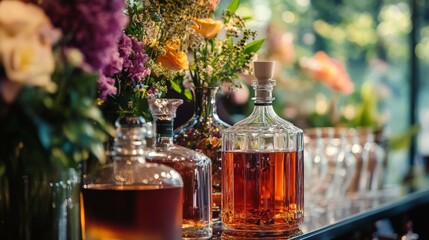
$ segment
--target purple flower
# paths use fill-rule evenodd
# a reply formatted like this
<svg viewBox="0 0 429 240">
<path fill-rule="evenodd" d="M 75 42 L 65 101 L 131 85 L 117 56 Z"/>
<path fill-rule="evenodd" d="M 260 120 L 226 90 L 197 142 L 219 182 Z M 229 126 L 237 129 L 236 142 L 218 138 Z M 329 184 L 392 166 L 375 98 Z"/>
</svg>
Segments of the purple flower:
<svg viewBox="0 0 429 240">
<path fill-rule="evenodd" d="M 145 52 L 142 43 L 133 38 L 131 38 L 124 33 L 123 33 L 118 43 L 117 50 L 111 57 L 111 63 L 105 67 L 101 73 L 103 75 L 98 86 L 100 92 L 99 97 L 104 100 L 109 95 L 116 94 L 116 90 L 114 77 L 118 77 L 126 80 L 130 80 L 137 83 L 150 74 L 150 69 L 144 67 L 149 58 Z"/>
<path fill-rule="evenodd" d="M 128 19 L 124 12 L 125 4 L 125 0 L 43 0 L 42 6 L 50 17 L 54 25 L 62 30 L 64 35 L 71 40 L 66 44 L 70 47 L 77 47 L 85 56 L 85 60 L 92 70 L 98 70 L 103 69 L 110 64 L 111 58 L 108 57 L 114 55 L 117 50 L 117 44 L 123 30 L 127 23 Z"/>
<path fill-rule="evenodd" d="M 107 76 L 112 76 L 121 72 L 123 68 L 124 60 L 120 55 L 118 51 L 115 52 L 115 53 L 111 55 L 111 57 L 110 64 L 106 66 L 103 70 L 103 74 Z"/>
<path fill-rule="evenodd" d="M 150 74 L 150 69 L 144 67 L 150 57 L 145 53 L 144 48 L 142 43 L 138 41 L 134 38 L 131 38 L 124 33 L 121 38 L 119 42 L 119 55 L 124 59 L 123 66 L 123 73 L 124 77 L 128 78 L 135 82 L 138 82 Z"/>
<path fill-rule="evenodd" d="M 98 81 L 99 97 L 100 98 L 104 100 L 105 99 L 110 95 L 116 95 L 117 91 L 117 89 L 115 86 L 115 79 L 105 76 L 101 71 L 100 73 L 100 77 Z"/>
<path fill-rule="evenodd" d="M 125 57 L 128 58 L 128 56 L 132 54 L 132 48 L 133 44 L 132 40 L 129 36 L 124 33 L 123 32 L 119 41 L 118 51 L 120 52 L 121 57 Z"/>
</svg>

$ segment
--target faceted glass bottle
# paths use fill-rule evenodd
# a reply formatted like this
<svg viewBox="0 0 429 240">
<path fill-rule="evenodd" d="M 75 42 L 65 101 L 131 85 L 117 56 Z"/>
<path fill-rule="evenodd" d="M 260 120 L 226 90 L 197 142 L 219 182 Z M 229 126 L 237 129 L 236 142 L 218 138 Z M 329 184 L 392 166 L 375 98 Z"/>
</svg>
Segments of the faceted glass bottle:
<svg viewBox="0 0 429 240">
<path fill-rule="evenodd" d="M 154 99 L 149 102 L 150 109 L 153 116 L 155 129 L 155 144 L 151 151 L 147 152 L 147 160 L 151 162 L 161 163 L 170 166 L 179 172 L 184 182 L 183 195 L 183 225 L 182 223 L 183 239 L 189 239 L 195 238 L 202 239 L 209 239 L 212 235 L 212 230 L 210 226 L 211 214 L 211 181 L 212 167 L 210 159 L 206 156 L 193 150 L 174 144 L 173 143 L 173 123 L 177 107 L 184 102 L 180 99 Z"/>
<path fill-rule="evenodd" d="M 84 183 L 81 194 L 81 221 L 84 240 L 99 239 L 119 239 L 123 240 L 144 239 L 182 239 L 182 197 L 183 182 L 178 172 L 167 166 L 154 163 L 146 163 L 145 156 L 145 135 L 144 122 L 142 118 L 132 117 L 118 119 L 116 123 L 117 129 L 117 136 L 114 142 L 111 156 L 113 161 L 96 170 L 94 174 L 88 173 L 84 178 Z"/>
<path fill-rule="evenodd" d="M 304 184 L 303 163 L 303 131 L 292 124 L 280 118 L 274 111 L 272 105 L 272 92 L 275 81 L 271 80 L 274 69 L 274 62 L 254 62 L 256 80 L 253 85 L 255 90 L 255 107 L 250 116 L 223 132 L 222 147 L 222 222 L 228 231 L 248 235 L 293 235 L 299 231 L 298 227 L 303 221 Z"/>
</svg>

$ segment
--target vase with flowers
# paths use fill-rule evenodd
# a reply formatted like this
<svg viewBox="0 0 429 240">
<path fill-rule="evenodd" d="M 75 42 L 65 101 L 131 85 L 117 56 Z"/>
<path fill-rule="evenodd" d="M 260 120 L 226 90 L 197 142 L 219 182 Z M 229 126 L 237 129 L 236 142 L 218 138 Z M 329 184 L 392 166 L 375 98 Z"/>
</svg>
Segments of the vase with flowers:
<svg viewBox="0 0 429 240">
<path fill-rule="evenodd" d="M 194 19 L 193 31 L 203 36 L 204 42 L 190 51 L 191 58 L 189 66 L 188 75 L 185 85 L 189 85 L 193 94 L 194 108 L 194 115 L 186 123 L 175 130 L 175 143 L 205 154 L 211 159 L 213 168 L 212 193 L 213 198 L 212 213 L 213 223 L 220 222 L 221 192 L 221 162 L 220 152 L 222 131 L 229 126 L 218 117 L 216 109 L 216 93 L 221 84 L 226 83 L 232 88 L 240 86 L 235 81 L 237 74 L 248 72 L 250 64 L 256 53 L 262 45 L 263 39 L 255 40 L 256 32 L 247 27 L 243 18 L 236 13 L 240 0 L 233 0 L 223 12 L 221 19 L 217 20 L 212 12 L 207 18 Z M 213 12 L 218 1 L 213 1 L 209 10 Z"/>
<path fill-rule="evenodd" d="M 42 1 L 0 1 L 0 169 L 0 239 L 80 239 L 79 201 L 80 181 L 79 165 L 91 156 L 104 160 L 103 144 L 112 129 L 105 121 L 95 102 L 97 81 L 100 80 L 99 70 L 107 66 L 110 61 L 109 56 L 116 51 L 116 45 L 127 19 L 123 12 L 125 6 L 123 0 L 99 0 L 91 2 L 81 0 L 63 1 L 46 0 Z"/>
<path fill-rule="evenodd" d="M 129 25 L 125 28 L 118 45 L 118 54 L 110 57 L 115 60 L 103 72 L 104 82 L 98 86 L 100 90 L 106 89 L 105 94 L 99 95 L 99 105 L 106 117 L 113 123 L 120 116 L 141 116 L 150 121 L 152 117 L 149 110 L 148 99 L 163 97 L 166 93 L 169 85 L 178 86 L 174 89 L 184 94 L 190 95 L 189 91 L 184 89 L 181 84 L 189 67 L 188 58 L 186 53 L 187 49 L 193 49 L 200 45 L 204 38 L 191 29 L 194 24 L 193 19 L 204 18 L 208 16 L 210 3 L 208 1 L 190 0 L 140 1 L 128 0 L 125 13 L 130 19 Z"/>
</svg>

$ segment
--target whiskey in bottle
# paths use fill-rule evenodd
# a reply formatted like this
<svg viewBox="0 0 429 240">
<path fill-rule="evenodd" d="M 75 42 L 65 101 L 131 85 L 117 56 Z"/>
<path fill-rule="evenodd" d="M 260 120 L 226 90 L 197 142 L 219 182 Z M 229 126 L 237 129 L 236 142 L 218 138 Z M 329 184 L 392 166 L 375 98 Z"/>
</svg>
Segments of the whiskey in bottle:
<svg viewBox="0 0 429 240">
<path fill-rule="evenodd" d="M 303 131 L 278 116 L 274 111 L 272 105 L 272 92 L 275 81 L 271 80 L 274 69 L 274 62 L 254 62 L 256 79 L 253 84 L 255 90 L 254 109 L 250 116 L 224 131 L 222 143 L 222 221 L 227 231 L 247 235 L 268 236 L 273 235 L 290 236 L 299 232 L 299 227 L 303 220 L 304 187 L 303 180 Z"/>
<path fill-rule="evenodd" d="M 120 118 L 116 123 L 117 127 L 117 133 L 111 155 L 113 161 L 86 175 L 83 181 L 84 185 L 81 194 L 81 213 L 82 237 L 85 240 L 101 239 L 108 240 L 119 239 L 123 240 L 146 239 L 182 239 L 182 196 L 183 182 L 178 172 L 167 166 L 155 163 L 147 163 L 145 159 L 145 131 L 143 118 L 135 117 Z"/>
<path fill-rule="evenodd" d="M 208 157 L 191 149 L 180 146 L 173 143 L 173 123 L 177 107 L 184 101 L 180 99 L 172 99 L 161 98 L 150 100 L 149 104 L 152 115 L 154 119 L 155 133 L 155 143 L 153 147 L 146 155 L 147 161 L 157 163 L 164 164 L 173 168 L 180 174 L 184 182 L 182 207 L 183 209 L 183 219 L 182 230 L 184 239 L 209 239 L 212 235 L 212 230 L 210 226 L 211 216 L 211 203 L 212 205 L 211 192 L 212 168 L 211 161 Z"/>
</svg>

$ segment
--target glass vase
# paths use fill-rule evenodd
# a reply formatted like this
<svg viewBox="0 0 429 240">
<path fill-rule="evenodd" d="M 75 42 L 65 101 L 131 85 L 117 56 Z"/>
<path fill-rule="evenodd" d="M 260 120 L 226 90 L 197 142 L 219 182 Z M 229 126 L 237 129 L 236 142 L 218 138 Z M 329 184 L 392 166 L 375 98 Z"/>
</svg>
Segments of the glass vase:
<svg viewBox="0 0 429 240">
<path fill-rule="evenodd" d="M 219 87 L 197 87 L 194 91 L 194 103 L 195 109 L 194 114 L 190 120 L 175 130 L 174 138 L 174 142 L 179 145 L 195 150 L 204 154 L 210 158 L 212 162 L 212 223 L 220 223 L 221 199 L 221 147 L 222 131 L 231 126 L 221 120 L 217 114 L 216 107 L 216 94 Z"/>
<path fill-rule="evenodd" d="M 76 169 L 58 166 L 55 170 L 40 168 L 34 169 L 26 166 L 30 160 L 24 160 L 19 157 L 10 159 L 7 163 L 4 170 L 0 175 L 0 239 L 6 239 L 29 240 L 34 239 L 77 240 L 81 238 L 79 201 L 80 185 L 80 173 Z"/>
</svg>

